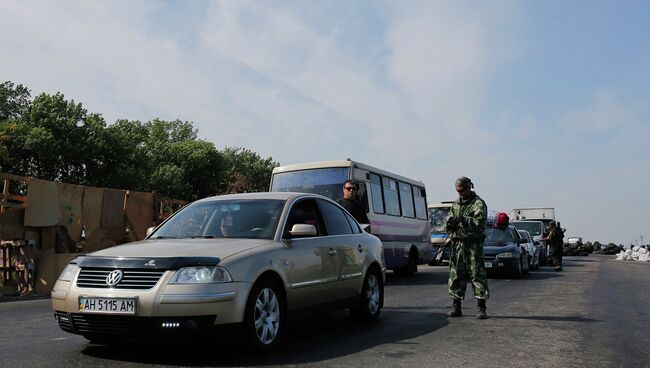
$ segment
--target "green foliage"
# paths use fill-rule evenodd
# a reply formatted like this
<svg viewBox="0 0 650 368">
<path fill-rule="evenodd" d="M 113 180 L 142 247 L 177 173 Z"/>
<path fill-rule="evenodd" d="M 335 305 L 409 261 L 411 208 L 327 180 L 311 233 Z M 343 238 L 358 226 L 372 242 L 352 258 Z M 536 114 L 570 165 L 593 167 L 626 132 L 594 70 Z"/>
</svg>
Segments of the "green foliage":
<svg viewBox="0 0 650 368">
<path fill-rule="evenodd" d="M 264 191 L 268 189 L 272 169 L 279 165 L 270 158 L 263 159 L 256 153 L 247 149 L 227 147 L 222 153 L 216 149 L 213 143 L 198 139 L 198 132 L 191 122 L 178 120 L 170 121 L 155 119 L 146 123 L 121 119 L 108 126 L 101 115 L 87 112 L 80 103 L 66 100 L 60 92 L 53 95 L 42 94 L 29 101 L 29 91 L 21 85 L 15 86 L 10 82 L 0 83 L 0 171 L 77 184 L 157 192 L 164 197 L 191 200 L 222 193 Z"/>
<path fill-rule="evenodd" d="M 225 180 L 221 182 L 220 190 L 227 193 L 248 192 L 261 192 L 268 191 L 272 170 L 280 165 L 270 157 L 263 159 L 256 153 L 250 150 L 239 147 L 227 147 L 222 151 L 224 162 Z"/>
</svg>

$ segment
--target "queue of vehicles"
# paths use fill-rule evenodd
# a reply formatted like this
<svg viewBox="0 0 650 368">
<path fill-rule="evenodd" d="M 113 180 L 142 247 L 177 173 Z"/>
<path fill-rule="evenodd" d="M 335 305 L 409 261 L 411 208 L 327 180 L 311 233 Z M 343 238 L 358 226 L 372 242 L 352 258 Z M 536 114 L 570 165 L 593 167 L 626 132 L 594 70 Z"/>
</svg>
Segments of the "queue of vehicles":
<svg viewBox="0 0 650 368">
<path fill-rule="evenodd" d="M 129 338 L 196 336 L 231 330 L 255 350 L 272 350 L 282 342 L 289 316 L 346 308 L 358 320 L 376 320 L 383 306 L 386 270 L 401 274 L 416 273 L 418 265 L 444 263 L 447 238 L 439 222 L 445 218 L 451 202 L 427 206 L 425 185 L 421 182 L 351 160 L 341 160 L 283 166 L 273 170 L 270 192 L 217 196 L 191 203 L 148 232 L 145 240 L 113 247 L 79 257 L 68 264 L 54 285 L 51 297 L 56 322 L 64 331 L 82 335 L 93 343 L 114 344 Z M 538 267 L 540 258 L 531 235 L 510 225 L 502 229 L 486 226 L 485 265 L 491 271 L 512 268 L 517 276 Z M 361 224 L 338 203 L 345 180 L 354 180 L 358 186 L 357 195 L 368 215 L 368 224 Z"/>
</svg>

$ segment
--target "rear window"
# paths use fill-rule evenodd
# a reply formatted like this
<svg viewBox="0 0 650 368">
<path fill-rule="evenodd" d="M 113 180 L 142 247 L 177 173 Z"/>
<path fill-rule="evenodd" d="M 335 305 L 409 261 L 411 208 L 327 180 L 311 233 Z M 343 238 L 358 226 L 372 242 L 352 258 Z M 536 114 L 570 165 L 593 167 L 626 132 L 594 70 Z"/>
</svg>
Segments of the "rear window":
<svg viewBox="0 0 650 368">
<path fill-rule="evenodd" d="M 490 243 L 494 243 L 513 242 L 515 241 L 513 233 L 510 229 L 501 230 L 497 228 L 489 227 L 485 229 L 486 242 Z"/>
</svg>

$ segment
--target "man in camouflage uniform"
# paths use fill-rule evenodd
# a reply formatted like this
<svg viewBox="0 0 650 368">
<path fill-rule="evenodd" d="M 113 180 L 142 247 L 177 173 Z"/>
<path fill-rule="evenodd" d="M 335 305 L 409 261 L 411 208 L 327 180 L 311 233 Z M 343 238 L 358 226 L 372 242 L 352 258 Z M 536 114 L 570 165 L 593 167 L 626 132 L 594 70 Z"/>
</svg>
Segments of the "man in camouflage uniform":
<svg viewBox="0 0 650 368">
<path fill-rule="evenodd" d="M 548 235 L 541 240 L 545 240 L 550 243 L 551 255 L 551 259 L 554 266 L 554 271 L 562 271 L 562 260 L 563 246 L 564 230 L 558 226 L 556 226 L 556 221 L 551 221 L 548 226 Z"/>
<path fill-rule="evenodd" d="M 486 311 L 486 300 L 489 296 L 489 292 L 484 260 L 483 247 L 487 213 L 487 207 L 485 203 L 475 192 L 471 190 L 474 186 L 470 179 L 465 177 L 459 177 L 455 183 L 455 188 L 460 197 L 452 204 L 447 221 L 447 230 L 451 243 L 449 286 L 449 293 L 453 301 L 453 306 L 447 317 L 462 317 L 461 300 L 464 298 L 467 282 L 471 282 L 478 307 L 477 318 L 482 319 L 487 318 Z"/>
</svg>

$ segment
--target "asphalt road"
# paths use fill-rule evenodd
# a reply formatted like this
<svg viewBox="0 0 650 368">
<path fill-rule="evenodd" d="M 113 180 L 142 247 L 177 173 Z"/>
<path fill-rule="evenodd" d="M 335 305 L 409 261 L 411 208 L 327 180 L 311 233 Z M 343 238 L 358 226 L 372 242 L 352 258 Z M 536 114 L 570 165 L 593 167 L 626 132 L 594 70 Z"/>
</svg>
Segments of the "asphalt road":
<svg viewBox="0 0 650 368">
<path fill-rule="evenodd" d="M 422 266 L 411 278 L 388 275 L 385 305 L 380 321 L 369 325 L 356 323 L 344 312 L 312 317 L 290 323 L 290 335 L 281 351 L 268 355 L 252 355 L 234 343 L 207 341 L 199 345 L 179 341 L 161 346 L 134 344 L 114 348 L 90 344 L 82 337 L 65 333 L 55 324 L 48 299 L 0 302 L 0 367 L 64 367 L 223 366 L 270 366 L 275 365 L 337 367 L 455 367 L 459 366 L 498 367 L 650 367 L 650 263 L 615 261 L 612 256 L 592 256 L 586 257 L 565 257 L 565 272 L 557 273 L 546 267 L 522 279 L 490 278 L 491 297 L 488 301 L 488 320 L 475 320 L 475 302 L 469 298 L 463 305 L 464 318 L 448 319 L 445 315 L 450 305 L 446 290 L 447 268 Z"/>
</svg>

